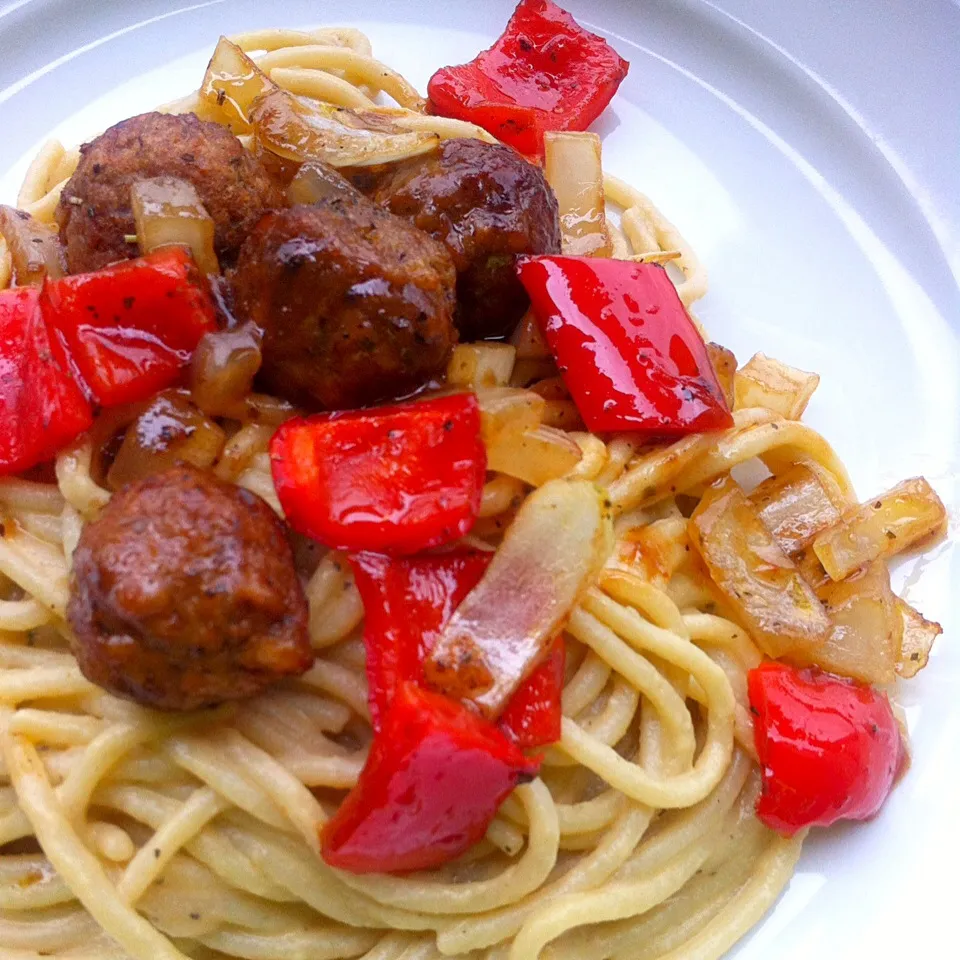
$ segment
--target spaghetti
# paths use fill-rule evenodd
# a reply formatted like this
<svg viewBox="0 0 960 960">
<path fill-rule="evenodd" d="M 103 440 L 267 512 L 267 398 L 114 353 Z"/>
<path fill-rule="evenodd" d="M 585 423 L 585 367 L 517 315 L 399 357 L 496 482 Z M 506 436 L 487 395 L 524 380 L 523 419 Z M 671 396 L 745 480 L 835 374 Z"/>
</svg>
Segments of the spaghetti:
<svg viewBox="0 0 960 960">
<path fill-rule="evenodd" d="M 319 858 L 317 830 L 360 774 L 370 737 L 359 596 L 344 558 L 328 552 L 309 577 L 310 637 L 319 659 L 308 673 L 244 702 L 193 715 L 166 716 L 114 698 L 84 679 L 69 649 L 65 621 L 72 553 L 84 523 L 95 516 L 111 496 L 98 480 L 96 444 L 89 433 L 56 459 L 56 484 L 0 479 L 3 536 L 0 540 L 0 944 L 9 960 L 48 957 L 172 960 L 242 957 L 257 960 L 425 960 L 453 956 L 508 960 L 640 960 L 719 957 L 764 915 L 790 878 L 804 834 L 786 840 L 761 825 L 753 812 L 759 785 L 745 675 L 762 657 L 747 631 L 723 611 L 690 543 L 682 502 L 697 499 L 706 484 L 748 461 L 817 464 L 850 499 L 850 479 L 828 444 L 813 429 L 763 408 L 743 408 L 727 431 L 645 449 L 629 434 L 604 440 L 582 432 L 566 432 L 581 452 L 572 474 L 608 487 L 617 517 L 614 558 L 569 618 L 562 739 L 547 752 L 539 780 L 515 790 L 481 843 L 460 861 L 432 873 L 399 877 L 338 873 Z M 372 57 L 368 40 L 355 29 L 302 32 L 274 30 L 234 38 L 282 88 L 340 106 L 371 108 L 380 93 L 396 101 L 395 123 L 447 137 L 489 135 L 468 123 L 425 115 L 422 97 L 405 79 Z M 706 293 L 706 273 L 684 240 L 645 196 L 611 176 L 603 181 L 608 202 L 622 211 L 619 228 L 610 225 L 617 258 L 675 251 L 680 296 L 687 307 Z M 236 426 L 216 467 L 217 474 L 260 495 L 279 512 L 266 448 L 273 428 L 253 416 Z M 80 154 L 50 142 L 30 167 L 17 203 L 48 224 Z M 503 472 L 488 481 L 473 543 L 491 544 L 528 486 Z M 562 425 L 566 401 L 547 394 L 544 422 Z M 205 102 L 195 94 L 164 109 L 205 113 Z M 0 253 L 0 287 L 10 283 L 10 258 Z"/>
</svg>

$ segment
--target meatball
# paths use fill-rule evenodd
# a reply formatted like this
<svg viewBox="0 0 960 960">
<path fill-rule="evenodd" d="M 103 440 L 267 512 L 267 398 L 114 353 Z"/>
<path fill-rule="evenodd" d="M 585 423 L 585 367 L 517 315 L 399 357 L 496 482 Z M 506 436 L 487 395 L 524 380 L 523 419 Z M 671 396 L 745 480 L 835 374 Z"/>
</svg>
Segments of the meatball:
<svg viewBox="0 0 960 960">
<path fill-rule="evenodd" d="M 110 692 L 162 710 L 190 710 L 252 695 L 278 679 L 303 673 L 314 660 L 307 632 L 307 604 L 283 525 L 258 496 L 185 464 L 123 487 L 105 507 L 100 517 L 84 527 L 73 560 L 73 581 L 67 616 L 75 637 L 73 648 L 84 676 Z"/>
<path fill-rule="evenodd" d="M 530 302 L 516 274 L 514 263 L 517 254 L 556 254 L 561 252 L 558 203 L 541 170 L 526 161 L 511 148 L 474 139 L 446 140 L 435 153 L 413 158 L 374 182 L 371 194 L 374 200 L 445 244 L 453 256 L 457 272 L 457 301 L 456 324 L 464 340 L 510 335 Z"/>
<path fill-rule="evenodd" d="M 373 204 L 360 194 L 353 191 L 310 206 L 298 206 L 266 215 L 243 245 L 231 280 L 237 318 L 257 324 L 263 331 L 261 381 L 265 388 L 303 405 L 331 409 L 349 408 L 407 395 L 443 370 L 457 335 L 452 321 L 455 302 L 455 270 L 444 246 Z"/>
<path fill-rule="evenodd" d="M 190 181 L 215 224 L 215 250 L 224 263 L 231 263 L 243 240 L 265 211 L 283 204 L 282 192 L 267 173 L 261 162 L 249 153 L 229 130 L 216 123 L 200 121 L 194 114 L 172 115 L 149 113 L 123 121 L 81 148 L 80 164 L 62 192 L 57 214 L 70 272 L 84 272 L 139 255 L 139 247 L 124 239 L 135 232 L 130 193 L 134 181 L 165 175 Z"/>
</svg>

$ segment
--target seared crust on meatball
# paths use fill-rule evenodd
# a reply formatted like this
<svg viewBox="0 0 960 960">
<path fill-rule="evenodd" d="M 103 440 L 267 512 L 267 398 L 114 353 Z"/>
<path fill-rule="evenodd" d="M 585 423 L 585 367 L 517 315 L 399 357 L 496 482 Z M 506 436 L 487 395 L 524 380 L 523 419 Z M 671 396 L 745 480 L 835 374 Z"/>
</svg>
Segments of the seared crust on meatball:
<svg viewBox="0 0 960 960">
<path fill-rule="evenodd" d="M 357 192 L 309 206 L 298 206 L 266 215 L 242 247 L 232 278 L 235 311 L 239 319 L 257 324 L 263 331 L 261 381 L 266 389 L 308 407 L 331 409 L 351 408 L 407 395 L 443 370 L 457 335 L 452 320 L 455 301 L 455 270 L 443 245 L 371 203 Z"/>
<path fill-rule="evenodd" d="M 496 337 L 510 334 L 530 304 L 516 273 L 514 260 L 518 254 L 556 254 L 561 252 L 558 203 L 540 168 L 528 163 L 512 148 L 475 139 L 453 139 L 445 141 L 437 151 L 403 162 L 373 184 L 372 199 L 445 244 L 453 256 L 457 272 L 457 326 L 463 339 Z"/>
<path fill-rule="evenodd" d="M 171 115 L 148 113 L 121 122 L 81 148 L 80 164 L 63 190 L 57 212 L 69 270 L 73 273 L 99 269 L 110 263 L 140 255 L 138 244 L 126 242 L 125 236 L 135 234 L 130 195 L 134 181 L 166 175 L 191 182 L 215 224 L 215 249 L 225 263 L 232 262 L 241 243 L 263 213 L 283 203 L 282 193 L 258 159 L 250 154 L 227 128 L 215 123 L 202 121 L 194 114 Z"/>
<path fill-rule="evenodd" d="M 117 695 L 165 710 L 191 710 L 253 695 L 278 679 L 303 673 L 313 661 L 307 629 L 307 604 L 283 525 L 259 497 L 185 464 L 121 488 L 98 518 L 84 527 L 73 560 L 73 581 L 67 616 L 75 636 L 73 647 L 83 673 L 91 681 Z"/>
</svg>

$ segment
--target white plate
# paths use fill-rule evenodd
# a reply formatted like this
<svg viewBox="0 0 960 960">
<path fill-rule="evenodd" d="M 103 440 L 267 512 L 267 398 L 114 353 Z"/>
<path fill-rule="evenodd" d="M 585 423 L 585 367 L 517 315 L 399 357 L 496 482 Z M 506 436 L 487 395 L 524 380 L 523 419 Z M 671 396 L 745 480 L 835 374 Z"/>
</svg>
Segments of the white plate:
<svg viewBox="0 0 960 960">
<path fill-rule="evenodd" d="M 905 476 L 925 473 L 947 502 L 955 525 L 960 523 L 960 203 L 956 119 L 960 114 L 960 8 L 946 0 L 881 5 L 864 0 L 810 0 L 632 3 L 626 0 L 568 0 L 571 11 L 613 40 L 632 68 L 611 110 L 600 122 L 607 168 L 647 191 L 684 232 L 710 270 L 711 290 L 699 313 L 714 337 L 745 359 L 759 349 L 823 376 L 807 418 L 835 444 L 865 496 Z M 382 2 L 376 4 L 218 0 L 187 6 L 172 0 L 102 4 L 77 0 L 21 0 L 0 9 L 0 199 L 12 201 L 29 157 L 50 134 L 71 143 L 93 135 L 112 122 L 194 89 L 218 34 L 274 25 L 357 24 L 371 36 L 375 52 L 423 87 L 433 68 L 469 58 L 501 31 L 513 2 Z M 775 910 L 737 952 L 738 959 L 950 956 L 955 935 L 955 866 L 960 860 L 960 710 L 956 684 L 960 676 L 960 552 L 955 535 L 926 561 L 907 560 L 895 578 L 913 604 L 946 627 L 927 671 L 900 691 L 914 740 L 914 769 L 874 823 L 819 834 L 809 842 L 797 875 Z"/>
</svg>

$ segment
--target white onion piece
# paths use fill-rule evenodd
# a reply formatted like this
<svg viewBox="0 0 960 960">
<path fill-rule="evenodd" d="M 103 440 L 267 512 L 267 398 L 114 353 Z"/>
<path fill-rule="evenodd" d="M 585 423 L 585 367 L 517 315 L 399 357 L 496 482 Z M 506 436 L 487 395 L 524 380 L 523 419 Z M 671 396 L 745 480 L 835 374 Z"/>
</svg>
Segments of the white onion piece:
<svg viewBox="0 0 960 960">
<path fill-rule="evenodd" d="M 251 391 L 254 379 L 262 363 L 259 331 L 251 325 L 243 325 L 234 329 L 207 333 L 199 342 L 192 356 L 190 372 L 190 383 L 193 402 L 204 412 L 213 416 L 239 417 L 241 406 Z"/>
<path fill-rule="evenodd" d="M 927 620 L 916 610 L 902 599 L 896 598 L 895 605 L 902 619 L 903 630 L 899 661 L 895 670 L 900 676 L 908 678 L 915 676 L 927 663 L 934 642 L 943 631 L 939 623 Z"/>
<path fill-rule="evenodd" d="M 287 200 L 292 205 L 310 205 L 339 197 L 358 196 L 359 192 L 350 182 L 335 170 L 320 161 L 310 161 L 301 165 L 287 188 Z"/>
<path fill-rule="evenodd" d="M 559 630 L 585 590 L 591 586 L 611 551 L 613 538 L 610 505 L 604 493 L 588 481 L 559 479 L 542 487 L 525 500 L 480 583 L 470 592 L 451 617 L 425 662 L 426 680 L 446 695 L 469 702 L 487 717 L 495 718 L 527 675 L 542 661 Z"/>
<path fill-rule="evenodd" d="M 507 387 L 477 390 L 477 396 L 481 411 L 481 428 L 483 441 L 488 451 L 499 444 L 538 428 L 541 424 L 546 405 L 545 399 L 531 390 Z"/>
<path fill-rule="evenodd" d="M 544 173 L 558 200 L 563 254 L 570 255 L 609 257 L 612 250 L 606 224 L 600 137 L 594 133 L 559 131 L 547 131 L 544 136 L 545 158 Z"/>
<path fill-rule="evenodd" d="M 523 433 L 503 433 L 493 442 L 486 442 L 488 469 L 514 477 L 534 486 L 541 486 L 552 480 L 566 476 L 577 466 L 582 458 L 582 449 L 565 431 L 543 425 Z"/>
<path fill-rule="evenodd" d="M 865 502 L 834 525 L 819 533 L 813 543 L 813 550 L 831 578 L 836 581 L 845 579 L 858 569 L 876 560 L 889 558 L 910 548 L 920 541 L 942 529 L 947 519 L 946 508 L 936 493 L 922 476 L 902 482 L 890 490 Z"/>
<path fill-rule="evenodd" d="M 735 402 L 735 380 L 737 369 L 737 361 L 735 355 L 727 348 L 715 342 L 707 342 L 706 346 L 707 352 L 728 405 L 732 410 Z"/>
<path fill-rule="evenodd" d="M 794 465 L 782 473 L 764 480 L 748 497 L 763 523 L 786 554 L 796 559 L 795 554 L 808 546 L 816 535 L 839 520 L 845 503 L 843 495 L 832 476 L 816 463 Z"/>
<path fill-rule="evenodd" d="M 440 142 L 436 133 L 405 131 L 383 114 L 368 110 L 352 110 L 299 97 L 277 87 L 265 91 L 250 107 L 249 119 L 259 140 L 267 149 L 286 159 L 301 162 L 320 160 L 334 167 L 363 166 L 391 162 L 434 150 Z"/>
<path fill-rule="evenodd" d="M 446 379 L 448 384 L 476 390 L 493 387 L 504 387 L 509 383 L 513 370 L 517 351 L 512 345 L 503 343 L 484 342 L 478 343 L 459 344 L 453 350 L 447 369 Z"/>
<path fill-rule="evenodd" d="M 894 681 L 901 652 L 904 621 L 891 588 L 888 570 L 883 562 L 876 562 L 850 579 L 838 583 L 829 581 L 816 591 L 833 625 L 826 641 L 811 650 L 791 652 L 790 657 L 803 665 L 814 664 L 830 672 L 872 684 L 886 684 Z"/>
<path fill-rule="evenodd" d="M 188 247 L 199 270 L 204 274 L 219 274 L 220 270 L 214 247 L 215 226 L 192 184 L 179 178 L 163 176 L 155 178 L 135 181 L 131 188 L 131 205 L 136 226 L 137 237 L 141 252 L 145 254 L 165 246 L 176 245 Z"/>
<path fill-rule="evenodd" d="M 238 46 L 222 35 L 207 68 L 200 90 L 200 96 L 220 122 L 226 124 L 237 134 L 248 133 L 250 127 L 248 115 L 252 103 L 268 89 L 276 89 L 275 85 L 248 55 Z"/>
<path fill-rule="evenodd" d="M 127 429 L 123 441 L 106 478 L 108 487 L 114 491 L 126 484 L 167 469 L 179 462 L 187 462 L 199 468 L 208 468 L 215 462 L 225 442 L 224 431 L 192 405 L 184 391 L 169 390 L 160 393 Z"/>
<path fill-rule="evenodd" d="M 831 623 L 814 591 L 762 521 L 756 509 L 730 477 L 708 489 L 691 516 L 689 527 L 691 541 L 703 558 L 714 583 L 736 614 L 736 619 L 748 628 L 753 639 L 768 656 L 801 655 L 813 659 L 830 632 Z"/>
<path fill-rule="evenodd" d="M 799 420 L 818 385 L 820 378 L 818 374 L 805 372 L 758 352 L 737 372 L 734 381 L 735 404 L 737 409 L 759 407 L 769 409 L 790 420 Z"/>
<path fill-rule="evenodd" d="M 45 278 L 58 279 L 64 274 L 62 249 L 56 227 L 39 222 L 24 211 L 7 206 L 0 206 L 0 231 L 10 252 L 13 270 L 12 283 L 17 286 L 40 286 Z"/>
</svg>

